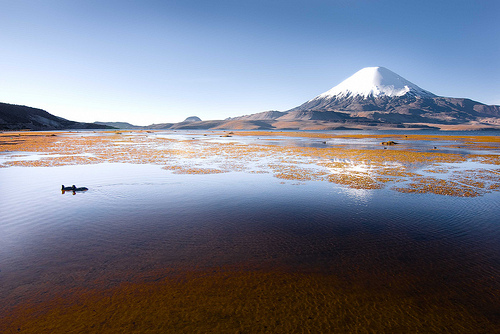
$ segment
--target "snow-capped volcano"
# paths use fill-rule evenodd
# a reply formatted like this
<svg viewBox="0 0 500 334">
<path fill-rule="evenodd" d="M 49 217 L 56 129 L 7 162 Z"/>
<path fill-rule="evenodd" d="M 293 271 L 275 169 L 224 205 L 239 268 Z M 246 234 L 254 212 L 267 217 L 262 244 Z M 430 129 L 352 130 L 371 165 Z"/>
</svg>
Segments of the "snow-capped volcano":
<svg viewBox="0 0 500 334">
<path fill-rule="evenodd" d="M 365 97 L 380 97 L 384 96 L 391 97 L 397 97 L 402 96 L 408 93 L 415 96 L 430 97 L 435 97 L 436 95 L 421 88 L 384 67 L 367 67 L 360 70 L 350 77 L 331 89 L 312 100 L 335 98 L 342 98 L 360 96 Z"/>
<path fill-rule="evenodd" d="M 295 108 L 289 110 L 277 119 L 290 121 L 295 120 L 307 120 L 326 121 L 404 123 L 461 123 L 476 120 L 480 117 L 497 116 L 499 107 L 495 106 L 487 106 L 471 100 L 441 97 L 423 89 L 386 68 L 382 67 L 367 67 L 360 70 L 336 86 Z"/>
<path fill-rule="evenodd" d="M 490 106 L 465 98 L 441 97 L 423 89 L 386 68 L 382 67 L 365 67 L 333 88 L 298 106 L 284 112 L 270 111 L 232 118 L 224 125 L 218 126 L 230 128 L 239 121 L 238 129 L 246 127 L 253 128 L 312 129 L 363 128 L 369 129 L 375 127 L 401 128 L 430 127 L 439 128 L 449 126 L 467 125 L 476 128 L 480 127 L 489 128 L 500 128 L 500 106 Z"/>
<path fill-rule="evenodd" d="M 331 89 L 321 94 L 290 111 L 373 111 L 377 110 L 382 111 L 394 110 L 397 106 L 407 105 L 416 101 L 437 98 L 435 94 L 423 89 L 386 68 L 382 67 L 367 67 L 360 70 L 350 77 Z"/>
</svg>

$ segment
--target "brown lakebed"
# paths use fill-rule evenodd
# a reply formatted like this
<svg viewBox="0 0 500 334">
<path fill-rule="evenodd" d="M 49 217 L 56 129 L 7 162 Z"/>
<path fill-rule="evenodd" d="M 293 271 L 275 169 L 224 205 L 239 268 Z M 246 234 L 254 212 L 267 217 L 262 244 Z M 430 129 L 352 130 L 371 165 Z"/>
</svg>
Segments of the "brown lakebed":
<svg viewBox="0 0 500 334">
<path fill-rule="evenodd" d="M 343 134 L 288 132 L 199 131 L 169 132 L 112 131 L 106 132 L 2 133 L 1 177 L 0 296 L 2 303 L 0 329 L 5 332 L 47 333 L 80 332 L 282 332 L 431 332 L 494 333 L 499 325 L 500 229 L 498 225 L 499 179 L 497 137 L 480 136 Z M 89 187 L 87 193 L 60 194 L 60 183 Z M 391 140 L 399 144 L 384 149 L 380 143 Z"/>
</svg>

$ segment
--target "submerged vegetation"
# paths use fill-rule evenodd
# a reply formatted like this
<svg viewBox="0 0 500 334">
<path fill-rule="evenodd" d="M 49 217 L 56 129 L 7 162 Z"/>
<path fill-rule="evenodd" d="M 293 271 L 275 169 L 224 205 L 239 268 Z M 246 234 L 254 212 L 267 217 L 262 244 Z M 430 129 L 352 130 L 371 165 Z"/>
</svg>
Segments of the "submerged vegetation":
<svg viewBox="0 0 500 334">
<path fill-rule="evenodd" d="M 41 311 L 39 307 L 18 310 L 13 318 L 9 319 L 12 332 L 31 333 L 66 333 L 71 332 L 90 333 L 301 333 L 306 329 L 310 332 L 325 333 L 483 333 L 495 331 L 495 326 L 486 318 L 448 300 L 424 293 L 400 295 L 397 279 L 390 280 L 385 287 L 370 290 L 360 285 L 349 286 L 332 275 L 284 273 L 280 272 L 238 271 L 231 270 L 200 273 L 188 273 L 154 283 L 124 284 L 117 288 L 105 291 L 81 293 L 75 302 L 68 305 L 56 300 L 50 309 Z"/>
</svg>

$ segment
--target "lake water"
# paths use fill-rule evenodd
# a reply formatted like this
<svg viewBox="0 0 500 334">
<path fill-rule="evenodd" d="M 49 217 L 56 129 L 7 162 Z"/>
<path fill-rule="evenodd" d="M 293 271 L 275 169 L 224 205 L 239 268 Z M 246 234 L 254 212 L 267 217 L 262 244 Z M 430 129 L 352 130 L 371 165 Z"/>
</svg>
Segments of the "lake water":
<svg viewBox="0 0 500 334">
<path fill-rule="evenodd" d="M 321 181 L 300 182 L 277 179 L 271 175 L 234 172 L 204 175 L 174 174 L 155 165 L 106 163 L 57 167 L 18 167 L 0 168 L 0 299 L 6 301 L 3 308 L 19 305 L 35 296 L 41 300 L 66 290 L 85 288 L 110 288 L 122 282 L 153 280 L 175 271 L 230 267 L 333 275 L 347 282 L 358 282 L 368 289 L 378 289 L 392 282 L 403 285 L 405 293 L 428 294 L 449 298 L 500 325 L 500 191 L 473 198 L 464 198 L 427 194 L 407 194 L 385 189 L 368 190 L 352 189 Z M 61 184 L 89 187 L 85 193 L 60 193 Z"/>
</svg>

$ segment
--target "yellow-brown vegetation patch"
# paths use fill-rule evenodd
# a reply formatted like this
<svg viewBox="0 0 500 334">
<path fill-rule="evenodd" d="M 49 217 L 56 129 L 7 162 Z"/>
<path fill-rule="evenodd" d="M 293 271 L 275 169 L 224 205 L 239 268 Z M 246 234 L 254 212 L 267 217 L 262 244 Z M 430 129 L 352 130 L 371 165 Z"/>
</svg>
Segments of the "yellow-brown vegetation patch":
<svg viewBox="0 0 500 334">
<path fill-rule="evenodd" d="M 485 177 L 481 166 L 469 173 L 454 171 L 448 164 L 459 164 L 469 161 L 481 164 L 500 165 L 500 154 L 491 154 L 496 150 L 500 151 L 500 138 L 495 136 L 399 135 L 376 135 L 321 133 L 312 132 L 238 131 L 231 133 L 231 141 L 221 140 L 220 136 L 228 132 L 209 131 L 201 137 L 187 139 L 182 136 L 175 138 L 176 132 L 169 132 L 169 138 L 159 136 L 157 132 L 131 131 L 102 131 L 98 132 L 25 132 L 0 134 L 0 149 L 8 157 L 0 167 L 15 166 L 45 167 L 78 164 L 92 164 L 105 162 L 118 163 L 152 164 L 163 165 L 164 169 L 183 174 L 210 174 L 228 172 L 272 173 L 276 177 L 281 179 L 303 181 L 326 181 L 358 189 L 380 189 L 391 183 L 399 184 L 396 190 L 403 192 L 426 192 L 456 196 L 473 196 L 500 189 L 500 180 L 497 174 L 489 173 L 486 180 L 477 180 L 479 174 Z M 237 140 L 246 136 L 255 136 L 262 139 L 296 137 L 330 139 L 335 138 L 352 140 L 361 139 L 376 139 L 372 147 L 358 149 L 341 145 L 325 147 L 297 147 L 284 140 L 275 145 L 265 139 L 258 144 L 249 144 Z M 475 154 L 469 155 L 458 152 L 454 154 L 433 150 L 429 152 L 419 151 L 411 146 L 412 141 L 454 142 L 457 147 L 474 148 Z M 397 148 L 381 149 L 379 140 L 394 140 L 401 144 Z M 16 157 L 16 152 L 38 153 L 38 158 L 32 160 Z M 442 178 L 425 177 L 423 173 L 441 174 Z M 216 138 L 215 142 L 205 139 Z"/>
<path fill-rule="evenodd" d="M 467 186 L 454 181 L 433 178 L 431 177 L 423 177 L 421 178 L 415 178 L 409 185 L 409 187 L 394 187 L 395 190 L 406 193 L 431 193 L 435 194 L 463 197 L 473 197 L 478 196 L 482 193 L 476 188 Z"/>
<path fill-rule="evenodd" d="M 214 174 L 225 173 L 226 171 L 218 169 L 212 168 L 198 168 L 192 167 L 172 166 L 164 166 L 163 169 L 170 170 L 171 170 L 176 174 Z"/>
</svg>

